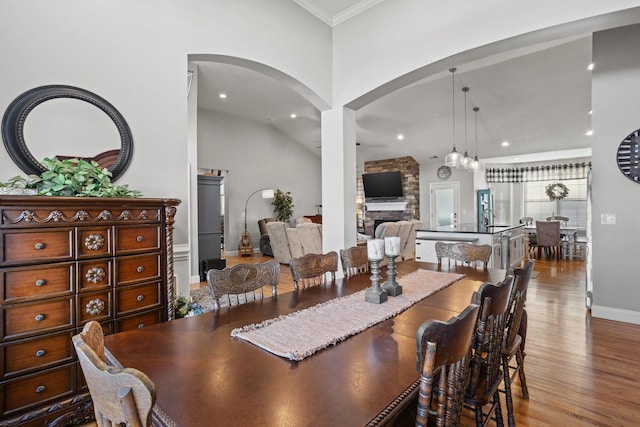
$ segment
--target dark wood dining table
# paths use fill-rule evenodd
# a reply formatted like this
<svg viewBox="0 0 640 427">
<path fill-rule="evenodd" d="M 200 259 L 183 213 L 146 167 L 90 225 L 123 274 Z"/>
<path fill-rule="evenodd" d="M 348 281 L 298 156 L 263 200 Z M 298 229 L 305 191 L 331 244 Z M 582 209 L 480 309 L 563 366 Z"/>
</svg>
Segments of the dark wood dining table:
<svg viewBox="0 0 640 427">
<path fill-rule="evenodd" d="M 370 287 L 369 274 L 337 280 L 334 284 L 303 289 L 254 302 L 105 337 L 106 349 L 123 366 L 136 368 L 147 374 L 155 384 L 158 393 L 153 423 L 166 426 L 345 426 L 384 425 L 415 396 L 419 374 L 416 368 L 416 333 L 419 326 L 428 319 L 447 320 L 462 311 L 469 303 L 473 293 L 484 282 L 496 283 L 504 279 L 505 271 L 452 265 L 404 261 L 397 264 L 398 278 L 418 269 L 465 273 L 464 278 L 417 303 L 402 313 L 298 362 L 279 357 L 245 341 L 230 337 L 233 329 L 296 311 Z"/>
</svg>

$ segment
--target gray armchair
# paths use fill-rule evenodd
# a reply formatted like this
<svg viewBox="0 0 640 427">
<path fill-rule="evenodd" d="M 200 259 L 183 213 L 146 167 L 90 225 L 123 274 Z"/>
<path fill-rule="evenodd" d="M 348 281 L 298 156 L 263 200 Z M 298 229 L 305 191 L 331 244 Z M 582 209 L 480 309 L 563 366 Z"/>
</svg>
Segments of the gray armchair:
<svg viewBox="0 0 640 427">
<path fill-rule="evenodd" d="M 258 224 L 261 237 L 260 238 L 260 250 L 262 254 L 273 257 L 273 251 L 271 246 L 270 239 L 267 228 L 266 224 L 269 222 L 273 222 L 278 220 L 275 218 L 266 218 L 258 220 Z"/>
</svg>

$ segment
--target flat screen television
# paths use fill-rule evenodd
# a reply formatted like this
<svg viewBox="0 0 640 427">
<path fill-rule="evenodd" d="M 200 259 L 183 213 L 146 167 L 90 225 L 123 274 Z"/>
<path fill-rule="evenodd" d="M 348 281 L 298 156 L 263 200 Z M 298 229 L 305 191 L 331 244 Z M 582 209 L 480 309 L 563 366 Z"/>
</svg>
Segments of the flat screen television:
<svg viewBox="0 0 640 427">
<path fill-rule="evenodd" d="M 393 199 L 403 197 L 403 192 L 401 175 L 401 171 L 393 171 L 391 172 L 387 172 L 364 174 L 362 176 L 365 198 L 370 199 Z"/>
</svg>

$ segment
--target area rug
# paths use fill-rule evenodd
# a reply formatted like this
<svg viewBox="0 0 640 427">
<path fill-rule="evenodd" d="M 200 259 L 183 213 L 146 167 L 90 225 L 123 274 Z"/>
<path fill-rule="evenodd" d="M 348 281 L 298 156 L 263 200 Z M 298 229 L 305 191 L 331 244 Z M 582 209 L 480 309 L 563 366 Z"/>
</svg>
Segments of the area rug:
<svg viewBox="0 0 640 427">
<path fill-rule="evenodd" d="M 333 345 L 374 325 L 400 313 L 419 301 L 461 279 L 465 275 L 422 270 L 418 270 L 398 279 L 404 291 L 400 296 L 388 298 L 386 302 L 379 304 L 365 302 L 364 297 L 365 290 L 341 298 L 328 301 L 306 309 L 233 330 L 231 336 L 245 340 L 276 355 L 292 360 L 299 361 L 328 346 Z"/>
<path fill-rule="evenodd" d="M 190 296 L 192 301 L 200 305 L 202 313 L 212 311 L 213 307 L 213 300 L 209 289 L 207 286 L 196 289 L 190 291 Z"/>
</svg>

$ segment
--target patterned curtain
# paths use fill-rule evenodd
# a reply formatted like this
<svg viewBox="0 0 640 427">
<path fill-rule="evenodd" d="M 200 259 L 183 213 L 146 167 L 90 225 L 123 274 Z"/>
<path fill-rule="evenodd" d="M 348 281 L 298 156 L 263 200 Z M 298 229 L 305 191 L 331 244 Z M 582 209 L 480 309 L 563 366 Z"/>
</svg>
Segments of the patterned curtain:
<svg viewBox="0 0 640 427">
<path fill-rule="evenodd" d="M 486 178 L 488 183 L 512 183 L 536 181 L 541 181 L 579 179 L 586 178 L 591 168 L 591 162 L 584 162 L 580 163 L 560 164 L 555 165 L 537 166 L 517 168 L 486 168 Z"/>
</svg>

